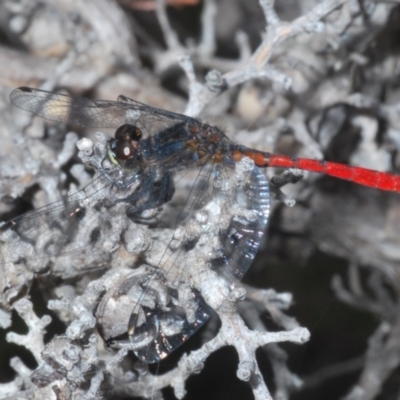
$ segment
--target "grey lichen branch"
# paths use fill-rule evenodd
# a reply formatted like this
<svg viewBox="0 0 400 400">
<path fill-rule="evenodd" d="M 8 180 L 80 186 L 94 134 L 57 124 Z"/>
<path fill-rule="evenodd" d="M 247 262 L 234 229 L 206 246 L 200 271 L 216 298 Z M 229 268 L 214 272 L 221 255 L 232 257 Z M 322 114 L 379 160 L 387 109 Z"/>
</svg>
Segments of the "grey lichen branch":
<svg viewBox="0 0 400 400">
<path fill-rule="evenodd" d="M 290 330 L 299 327 L 299 324 L 296 319 L 285 314 L 284 311 L 288 310 L 293 305 L 293 296 L 290 292 L 278 293 L 273 289 L 257 289 L 246 285 L 246 301 L 242 303 L 239 303 L 239 310 L 241 314 L 246 321 L 248 325 L 254 329 L 263 330 L 263 325 L 261 322 L 260 315 L 264 310 L 268 311 L 272 319 L 278 326 L 282 327 L 286 330 Z"/>
<path fill-rule="evenodd" d="M 6 383 L 4 383 L 0 384 L 0 398 L 4 399 L 5 398 L 6 398 L 13 393 L 17 393 L 21 391 L 23 387 L 23 379 L 20 377 L 16 377 L 13 381 Z"/>
<path fill-rule="evenodd" d="M 38 364 L 42 364 L 41 353 L 45 347 L 44 342 L 44 336 L 46 332 L 45 328 L 51 321 L 50 316 L 46 315 L 41 318 L 38 317 L 33 310 L 33 306 L 30 300 L 24 298 L 17 301 L 13 307 L 24 321 L 29 329 L 27 335 L 21 335 L 14 332 L 9 332 L 6 337 L 8 342 L 12 342 L 18 345 L 23 346 L 31 352 Z M 5 396 L 11 396 L 7 398 L 33 398 L 35 392 L 39 393 L 33 383 L 31 378 L 32 370 L 25 365 L 19 357 L 13 357 L 10 361 L 10 366 L 13 368 L 17 375 L 13 381 L 4 384 L 0 384 L 0 395 L 2 399 Z M 17 397 L 13 396 L 17 393 Z M 25 391 L 21 392 L 23 388 Z"/>
<path fill-rule="evenodd" d="M 400 347 L 399 345 L 400 323 L 399 319 L 392 324 L 388 324 L 387 322 L 383 322 L 368 340 L 368 349 L 366 353 L 366 359 L 363 370 L 356 385 L 355 384 L 350 393 L 343 400 L 372 400 L 381 392 L 383 384 L 393 372 L 400 364 Z"/>
<path fill-rule="evenodd" d="M 273 176 L 270 181 L 270 187 L 275 199 L 280 201 L 289 207 L 293 207 L 297 202 L 291 197 L 282 192 L 281 188 L 286 185 L 292 183 L 290 184 L 295 184 L 304 177 L 304 172 L 300 170 L 292 169 L 283 172 L 282 174 Z"/>
<path fill-rule="evenodd" d="M 332 287 L 336 295 L 341 301 L 351 305 L 356 308 L 373 314 L 382 320 L 380 324 L 368 341 L 368 346 L 362 372 L 357 382 L 344 399 L 347 400 L 372 400 L 382 391 L 382 387 L 388 378 L 400 364 L 400 344 L 398 339 L 400 331 L 399 306 L 397 298 L 393 298 L 392 293 L 386 286 L 385 277 L 381 272 L 373 271 L 367 281 L 368 286 L 374 297 L 368 296 L 366 291 L 363 290 L 359 267 L 354 261 L 349 270 L 349 289 L 346 289 L 342 280 L 338 275 L 334 276 L 332 280 Z"/>
<path fill-rule="evenodd" d="M 39 366 L 32 375 L 32 381 L 40 388 L 50 388 L 60 397 L 69 398 L 92 399 L 104 399 L 105 389 L 111 385 L 113 378 L 109 371 L 113 371 L 115 364 L 121 362 L 126 355 L 126 351 L 121 350 L 113 358 L 101 356 L 98 351 L 98 339 L 96 335 L 91 335 L 84 345 L 71 341 L 68 337 L 64 336 L 55 337 L 50 343 L 48 343 L 42 353 L 43 362 Z"/>
<path fill-rule="evenodd" d="M 43 338 L 45 333 L 45 328 L 51 321 L 51 316 L 46 315 L 41 318 L 37 317 L 33 310 L 33 306 L 30 300 L 25 298 L 18 301 L 14 304 L 14 308 L 23 319 L 28 327 L 28 334 L 24 335 L 20 335 L 10 331 L 7 335 L 7 341 L 22 345 L 28 349 L 34 356 L 37 362 L 40 363 L 41 359 L 41 352 L 44 347 L 44 342 Z"/>
<path fill-rule="evenodd" d="M 195 89 L 189 88 L 191 95 L 185 112 L 193 116 L 197 116 L 208 102 L 215 97 L 223 90 L 231 88 L 252 79 L 259 78 L 263 79 L 267 78 L 281 85 L 286 89 L 290 87 L 291 81 L 288 77 L 268 64 L 276 48 L 285 41 L 294 36 L 304 32 L 320 32 L 324 29 L 324 25 L 320 20 L 345 3 L 347 0 L 327 0 L 323 1 L 306 14 L 289 23 L 280 21 L 273 9 L 273 2 L 269 1 L 260 1 L 263 8 L 268 26 L 262 42 L 250 58 L 245 62 L 238 65 L 227 73 L 221 75 L 219 90 L 217 90 L 215 85 L 210 88 L 206 78 L 206 84 L 202 85 L 199 91 L 199 83 L 189 78 L 189 85 L 195 85 Z M 192 95 L 193 91 L 197 93 L 197 97 Z M 187 74 L 187 69 L 184 69 Z"/>
<path fill-rule="evenodd" d="M 285 314 L 283 311 L 288 309 L 292 304 L 293 297 L 291 293 L 278 293 L 272 289 L 258 289 L 245 285 L 246 289 L 246 300 L 238 303 L 238 309 L 240 314 L 250 329 L 262 332 L 266 332 L 265 324 L 263 323 L 261 315 L 264 310 L 268 310 L 270 317 L 277 326 L 282 327 L 288 332 L 299 327 L 299 324 L 296 319 Z M 303 381 L 288 368 L 287 362 L 288 356 L 287 352 L 275 343 L 272 343 L 267 346 L 261 347 L 267 356 L 274 372 L 275 390 L 274 399 L 285 400 L 289 399 L 292 392 L 297 390 L 303 385 Z"/>
<path fill-rule="evenodd" d="M 184 114 L 195 117 L 204 106 L 206 104 L 210 101 L 213 96 L 212 90 L 204 91 L 204 85 L 200 84 L 196 79 L 194 71 L 194 67 L 189 55 L 188 53 L 182 54 L 178 57 L 178 62 L 185 73 L 189 83 L 189 100 Z M 212 72 L 214 76 L 215 75 L 221 76 L 217 71 L 211 71 L 208 75 Z"/>
<path fill-rule="evenodd" d="M 260 5 L 264 13 L 266 21 L 268 25 L 269 26 L 278 25 L 279 23 L 279 18 L 275 11 L 274 6 L 275 0 L 259 0 Z"/>
<path fill-rule="evenodd" d="M 263 332 L 267 331 L 260 314 L 266 309 L 274 323 L 288 331 L 299 328 L 299 324 L 296 319 L 285 314 L 282 310 L 287 310 L 292 304 L 293 297 L 291 293 L 278 293 L 272 289 L 256 289 L 252 287 L 246 286 L 246 300 L 238 303 L 238 309 L 247 326 L 251 329 Z M 292 392 L 297 390 L 303 385 L 303 381 L 288 368 L 287 362 L 288 356 L 287 352 L 275 343 L 272 343 L 262 348 L 268 358 L 274 373 L 275 388 L 274 399 L 284 400 L 289 399 Z"/>
<path fill-rule="evenodd" d="M 175 31 L 171 27 L 167 16 L 165 0 L 156 0 L 156 14 L 166 42 L 169 50 L 182 50 L 178 37 Z"/>
<path fill-rule="evenodd" d="M 204 9 L 202 15 L 201 21 L 202 25 L 202 30 L 200 42 L 197 48 L 198 53 L 200 58 L 206 57 L 210 57 L 214 55 L 216 49 L 215 34 L 215 21 L 217 14 L 217 5 L 215 0 L 204 0 Z"/>
<path fill-rule="evenodd" d="M 213 353 L 222 347 L 227 346 L 234 346 L 238 353 L 239 357 L 239 363 L 237 373 L 238 378 L 244 381 L 248 381 L 252 388 L 255 399 L 258 400 L 273 399 L 264 381 L 258 366 L 255 354 L 256 350 L 260 347 L 274 343 L 291 341 L 290 342 L 301 344 L 309 340 L 310 334 L 306 328 L 297 327 L 290 331 L 272 332 L 267 332 L 255 331 L 248 328 L 236 310 L 237 294 L 234 289 L 231 297 L 217 313 L 221 320 L 221 327 L 216 337 L 203 345 L 199 350 L 195 351 L 181 359 L 176 370 L 171 371 L 169 374 L 173 376 L 171 379 L 175 394 L 178 399 L 182 399 L 186 393 L 184 387 L 185 381 L 191 374 L 200 372 L 204 365 L 205 360 Z"/>
</svg>

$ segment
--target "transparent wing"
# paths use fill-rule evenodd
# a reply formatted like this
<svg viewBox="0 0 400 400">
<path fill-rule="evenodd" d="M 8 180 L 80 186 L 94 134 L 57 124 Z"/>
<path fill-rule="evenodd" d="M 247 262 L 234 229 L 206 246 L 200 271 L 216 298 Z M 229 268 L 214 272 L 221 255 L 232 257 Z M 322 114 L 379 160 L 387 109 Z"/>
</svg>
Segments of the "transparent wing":
<svg viewBox="0 0 400 400">
<path fill-rule="evenodd" d="M 141 103 L 123 96 L 119 96 L 118 101 L 92 100 L 81 97 L 77 97 L 25 87 L 21 87 L 16 89 L 11 93 L 10 98 L 11 102 L 17 107 L 49 120 L 62 122 L 80 126 L 102 128 L 117 128 L 124 124 L 131 124 L 139 127 L 143 132 L 144 136 L 156 134 L 162 130 L 181 122 L 188 122 L 192 121 L 198 125 L 197 121 L 189 117 L 179 114 L 155 108 Z"/>
<path fill-rule="evenodd" d="M 118 218 L 108 212 L 98 212 L 105 209 L 104 202 L 107 197 L 111 198 L 111 184 L 102 179 L 96 179 L 90 185 L 64 199 L 27 213 L 0 226 L 0 237 L 3 244 L 1 251 L 3 267 L 8 268 L 10 263 L 23 266 L 35 273 L 44 273 L 50 269 L 52 274 L 67 279 L 89 271 L 109 267 L 112 255 L 110 251 L 120 240 L 120 235 L 125 227 Z"/>
<path fill-rule="evenodd" d="M 144 284 L 148 292 L 138 299 L 137 305 L 133 310 L 130 325 L 130 342 L 137 356 L 147 362 L 158 362 L 184 342 L 206 321 L 214 310 L 219 308 L 237 280 L 241 279 L 253 261 L 266 227 L 270 207 L 269 188 L 265 176 L 248 160 L 236 165 L 234 169 L 229 169 L 219 165 L 208 165 L 196 171 L 196 176 L 177 219 L 179 223 L 174 229 L 171 237 L 160 241 L 153 251 L 146 253 L 146 262 L 157 267 L 157 274 L 152 275 Z M 155 295 L 149 308 L 149 294 L 151 290 Z"/>
</svg>

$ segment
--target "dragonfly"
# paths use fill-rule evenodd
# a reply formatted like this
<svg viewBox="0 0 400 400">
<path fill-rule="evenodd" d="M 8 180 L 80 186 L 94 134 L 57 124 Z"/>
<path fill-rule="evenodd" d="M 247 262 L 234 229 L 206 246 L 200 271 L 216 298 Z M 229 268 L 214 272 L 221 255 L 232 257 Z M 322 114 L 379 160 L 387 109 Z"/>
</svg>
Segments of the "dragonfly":
<svg viewBox="0 0 400 400">
<path fill-rule="evenodd" d="M 254 259 L 265 231 L 270 211 L 270 187 L 262 169 L 269 167 L 291 168 L 324 174 L 381 190 L 400 192 L 400 176 L 332 162 L 287 156 L 260 151 L 235 143 L 219 128 L 184 115 L 152 107 L 120 95 L 116 101 L 94 100 L 20 86 L 9 96 L 14 105 L 45 119 L 80 126 L 116 130 L 113 137 L 105 137 L 102 143 L 89 148 L 87 161 L 96 171 L 96 179 L 86 187 L 62 200 L 14 219 L 0 227 L 4 234 L 10 231 L 13 237 L 17 236 L 24 246 L 10 248 L 15 263 L 25 262 L 33 272 L 46 268 L 67 269 L 80 262 L 88 266 L 109 268 L 114 261 L 113 256 L 123 249 L 130 254 L 141 253 L 143 265 L 133 269 L 133 260 L 117 284 L 103 298 L 97 312 L 101 335 L 110 347 L 129 346 L 141 360 L 151 363 L 160 361 L 188 339 L 224 302 L 237 281 L 242 279 Z M 120 328 L 101 327 L 103 320 L 112 313 L 111 298 L 125 310 Z M 147 244 L 139 249 L 134 245 L 138 237 L 145 237 Z"/>
</svg>

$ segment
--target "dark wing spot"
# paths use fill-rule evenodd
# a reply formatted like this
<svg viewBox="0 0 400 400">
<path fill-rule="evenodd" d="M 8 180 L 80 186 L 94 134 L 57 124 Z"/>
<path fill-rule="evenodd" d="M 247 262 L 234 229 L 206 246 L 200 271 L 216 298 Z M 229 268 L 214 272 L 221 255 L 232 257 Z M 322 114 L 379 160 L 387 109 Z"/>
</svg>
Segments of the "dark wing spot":
<svg viewBox="0 0 400 400">
<path fill-rule="evenodd" d="M 32 89 L 28 87 L 22 86 L 23 87 L 19 87 L 18 90 L 21 91 L 29 93 L 32 92 Z"/>
<path fill-rule="evenodd" d="M 101 235 L 101 231 L 99 227 L 97 227 L 93 229 L 90 234 L 90 243 L 94 244 L 95 243 L 100 239 Z"/>
<path fill-rule="evenodd" d="M 86 209 L 84 208 L 78 208 L 70 215 L 71 217 L 73 216 L 79 221 L 81 221 L 84 217 L 86 214 Z"/>
</svg>

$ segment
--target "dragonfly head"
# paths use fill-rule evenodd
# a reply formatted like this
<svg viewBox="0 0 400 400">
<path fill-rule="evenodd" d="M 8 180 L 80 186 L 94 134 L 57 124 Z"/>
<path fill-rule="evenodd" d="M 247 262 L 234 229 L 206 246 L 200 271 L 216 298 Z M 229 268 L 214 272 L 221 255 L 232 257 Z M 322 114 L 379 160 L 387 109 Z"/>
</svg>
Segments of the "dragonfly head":
<svg viewBox="0 0 400 400">
<path fill-rule="evenodd" d="M 113 138 L 110 143 L 109 156 L 111 161 L 116 165 L 130 167 L 134 165 L 138 160 L 138 151 L 139 141 L 142 137 L 142 131 L 137 127 L 133 125 L 128 124 L 124 124 L 117 129 Z"/>
</svg>

